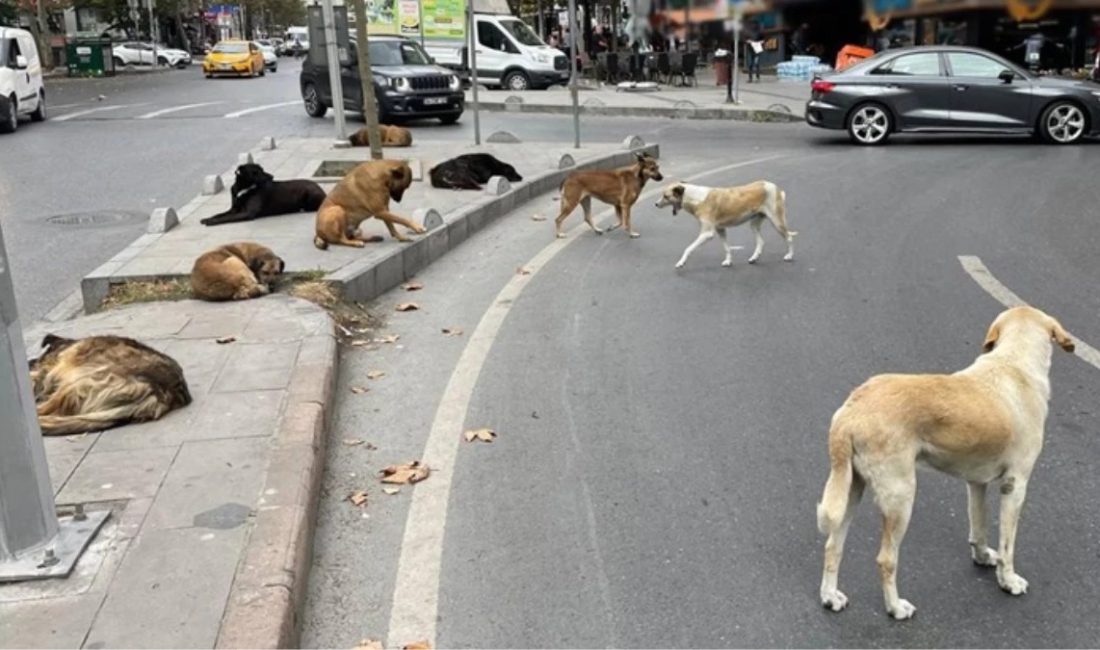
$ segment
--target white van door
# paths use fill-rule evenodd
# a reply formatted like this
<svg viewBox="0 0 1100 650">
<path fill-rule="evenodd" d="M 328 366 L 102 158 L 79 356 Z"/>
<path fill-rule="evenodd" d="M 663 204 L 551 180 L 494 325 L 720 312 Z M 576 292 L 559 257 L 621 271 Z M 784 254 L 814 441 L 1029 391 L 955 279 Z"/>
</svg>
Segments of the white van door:
<svg viewBox="0 0 1100 650">
<path fill-rule="evenodd" d="M 41 76 L 42 71 L 38 52 L 32 36 L 26 33 L 17 34 L 21 52 L 27 61 L 27 67 L 23 72 L 23 79 L 26 83 L 25 98 L 21 98 L 20 103 L 21 110 L 30 112 L 38 108 L 40 90 L 42 85 Z"/>
<path fill-rule="evenodd" d="M 479 81 L 493 85 L 501 84 L 504 71 L 511 65 L 521 59 L 519 50 L 507 35 L 492 20 L 477 18 L 477 41 L 476 52 Z"/>
<path fill-rule="evenodd" d="M 7 48 L 8 56 L 3 65 L 9 69 L 14 82 L 14 93 L 17 99 L 18 113 L 23 114 L 27 113 L 34 109 L 37 100 L 36 91 L 32 88 L 29 70 L 30 59 L 27 59 L 28 67 L 24 69 L 19 69 L 17 63 L 22 54 L 26 42 L 17 34 L 15 38 L 10 40 Z"/>
</svg>

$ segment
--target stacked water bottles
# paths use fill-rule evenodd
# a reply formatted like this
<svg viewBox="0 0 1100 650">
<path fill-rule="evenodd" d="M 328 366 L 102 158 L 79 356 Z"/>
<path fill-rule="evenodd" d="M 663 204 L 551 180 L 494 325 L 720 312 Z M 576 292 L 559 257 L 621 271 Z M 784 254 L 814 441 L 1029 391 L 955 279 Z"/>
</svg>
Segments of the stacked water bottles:
<svg viewBox="0 0 1100 650">
<path fill-rule="evenodd" d="M 789 61 L 777 64 L 777 76 L 780 81 L 809 81 L 817 74 L 832 71 L 831 66 L 822 63 L 819 57 L 811 56 L 796 55 Z"/>
</svg>

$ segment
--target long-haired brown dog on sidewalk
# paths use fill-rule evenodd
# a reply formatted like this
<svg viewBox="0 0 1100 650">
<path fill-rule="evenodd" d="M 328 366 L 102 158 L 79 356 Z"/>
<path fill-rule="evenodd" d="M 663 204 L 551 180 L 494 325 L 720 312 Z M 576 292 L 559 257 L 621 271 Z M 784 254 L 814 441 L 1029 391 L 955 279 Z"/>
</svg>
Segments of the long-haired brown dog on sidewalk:
<svg viewBox="0 0 1100 650">
<path fill-rule="evenodd" d="M 47 334 L 42 343 L 44 352 L 29 364 L 40 426 L 44 435 L 64 435 L 98 431 L 128 423 L 156 420 L 172 410 L 190 404 L 192 399 L 181 368 L 173 359 L 133 339 L 113 336 L 96 336 L 75 340 Z"/>
<path fill-rule="evenodd" d="M 619 221 L 608 230 L 623 226 L 633 239 L 640 235 L 631 228 L 631 208 L 638 198 L 647 180 L 663 181 L 657 160 L 646 153 L 638 153 L 632 165 L 614 170 L 596 170 L 578 171 L 569 175 L 561 186 L 561 211 L 555 222 L 556 236 L 563 239 L 562 224 L 580 203 L 583 207 L 585 221 L 596 234 L 603 234 L 603 230 L 597 227 L 592 220 L 591 207 L 591 197 L 614 206 Z"/>
<path fill-rule="evenodd" d="M 1014 557 L 1017 526 L 1030 475 L 1041 450 L 1050 394 L 1051 340 L 1070 353 L 1075 345 L 1057 319 L 1026 305 L 1005 310 L 994 320 L 985 338 L 983 353 L 967 368 L 950 375 L 878 375 L 856 388 L 834 416 L 829 434 L 830 473 L 817 513 L 819 530 L 828 535 L 820 594 L 823 606 L 838 612 L 847 605 L 847 597 L 837 589 L 837 578 L 848 528 L 865 486 L 870 487 L 883 516 L 883 535 L 877 560 L 888 614 L 899 621 L 913 616 L 916 607 L 897 595 L 897 554 L 908 525 L 916 491 L 917 465 L 928 466 L 967 481 L 969 494 L 970 545 L 973 562 L 981 566 L 995 566 L 998 583 L 1008 593 L 1019 596 L 1027 591 L 1028 582 L 1015 572 Z M 1000 553 L 989 548 L 985 499 L 986 486 L 993 481 L 1000 483 Z"/>
</svg>

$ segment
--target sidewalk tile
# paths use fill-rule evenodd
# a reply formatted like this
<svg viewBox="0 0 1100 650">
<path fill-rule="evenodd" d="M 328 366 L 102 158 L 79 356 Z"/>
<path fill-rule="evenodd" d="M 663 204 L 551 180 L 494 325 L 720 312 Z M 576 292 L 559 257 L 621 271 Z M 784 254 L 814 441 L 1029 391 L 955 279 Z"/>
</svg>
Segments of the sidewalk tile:
<svg viewBox="0 0 1100 650">
<path fill-rule="evenodd" d="M 77 596 L 0 604 L 0 648 L 80 648 L 84 642 L 86 634 L 104 598 L 103 593 L 92 593 Z"/>
<path fill-rule="evenodd" d="M 267 463 L 269 440 L 265 438 L 245 438 L 211 441 L 197 441 L 185 443 L 167 475 L 145 522 L 144 530 L 195 527 L 217 529 L 235 528 L 245 523 L 258 497 Z"/>
<path fill-rule="evenodd" d="M 300 342 L 294 341 L 285 343 L 266 343 L 252 344 L 234 343 L 227 360 L 213 388 L 214 392 L 229 392 L 286 388 L 296 359 Z"/>
<path fill-rule="evenodd" d="M 195 397 L 208 393 L 228 355 L 229 350 L 226 345 L 220 345 L 209 339 L 182 339 L 167 342 L 163 347 L 162 351 L 177 361 L 181 366 L 191 394 Z"/>
<path fill-rule="evenodd" d="M 100 436 L 99 432 L 85 435 L 69 436 L 51 436 L 42 438 L 46 452 L 50 477 L 54 493 L 56 495 L 88 451 Z"/>
<path fill-rule="evenodd" d="M 83 503 L 154 496 L 178 451 L 177 447 L 158 448 L 121 451 L 100 451 L 93 449 L 80 463 L 57 498 L 59 504 Z"/>
</svg>

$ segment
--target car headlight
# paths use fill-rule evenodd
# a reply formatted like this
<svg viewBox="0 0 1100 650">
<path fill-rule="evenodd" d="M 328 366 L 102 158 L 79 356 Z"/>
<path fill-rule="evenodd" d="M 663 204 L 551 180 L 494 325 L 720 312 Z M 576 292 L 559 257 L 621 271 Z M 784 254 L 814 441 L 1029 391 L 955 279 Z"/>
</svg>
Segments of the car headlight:
<svg viewBox="0 0 1100 650">
<path fill-rule="evenodd" d="M 411 85 L 408 79 L 403 77 L 390 78 L 390 86 L 399 92 L 409 92 L 412 90 Z"/>
<path fill-rule="evenodd" d="M 534 60 L 539 63 L 544 64 L 548 64 L 552 63 L 553 59 L 549 54 L 538 52 L 533 54 Z"/>
<path fill-rule="evenodd" d="M 1100 99 L 1100 91 L 1092 91 L 1091 94 L 1099 99 Z"/>
<path fill-rule="evenodd" d="M 455 91 L 459 90 L 461 87 L 461 81 L 457 75 L 451 75 L 449 78 L 449 86 L 450 90 Z"/>
</svg>

